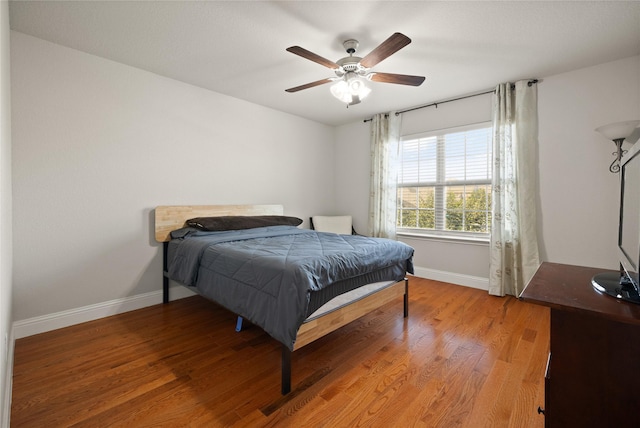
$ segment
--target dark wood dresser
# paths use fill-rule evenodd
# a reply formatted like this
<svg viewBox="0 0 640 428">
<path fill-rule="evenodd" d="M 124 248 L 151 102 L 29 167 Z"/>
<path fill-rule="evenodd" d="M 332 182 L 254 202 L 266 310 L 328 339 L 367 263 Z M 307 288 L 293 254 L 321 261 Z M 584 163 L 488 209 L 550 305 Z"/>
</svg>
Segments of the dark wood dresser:
<svg viewBox="0 0 640 428">
<path fill-rule="evenodd" d="M 551 263 L 543 263 L 520 296 L 520 300 L 551 307 L 550 355 L 545 378 L 545 402 L 539 411 L 544 411 L 545 426 L 549 428 L 588 427 L 640 427 L 640 305 L 621 301 L 613 297 L 599 293 L 591 286 L 591 278 L 605 270 L 593 268 Z"/>
</svg>

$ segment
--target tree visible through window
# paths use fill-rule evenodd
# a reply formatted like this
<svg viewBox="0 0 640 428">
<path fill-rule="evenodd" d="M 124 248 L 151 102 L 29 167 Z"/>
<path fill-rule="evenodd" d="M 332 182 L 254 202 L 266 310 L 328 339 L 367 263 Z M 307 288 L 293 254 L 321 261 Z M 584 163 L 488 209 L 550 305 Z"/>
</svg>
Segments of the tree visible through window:
<svg viewBox="0 0 640 428">
<path fill-rule="evenodd" d="M 398 206 L 397 224 L 399 231 L 447 234 L 477 234 L 486 235 L 490 232 L 491 188 L 492 130 L 489 123 L 480 124 L 405 137 L 400 142 L 400 169 L 398 185 Z"/>
</svg>

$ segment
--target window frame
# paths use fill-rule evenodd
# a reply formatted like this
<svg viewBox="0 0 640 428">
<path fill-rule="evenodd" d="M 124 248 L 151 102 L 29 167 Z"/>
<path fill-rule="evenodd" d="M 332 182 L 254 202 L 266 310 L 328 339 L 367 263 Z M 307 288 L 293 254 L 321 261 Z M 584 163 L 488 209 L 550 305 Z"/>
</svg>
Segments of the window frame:
<svg viewBox="0 0 640 428">
<path fill-rule="evenodd" d="M 423 132 L 401 136 L 399 148 L 399 158 L 401 154 L 403 142 L 436 137 L 436 176 L 435 181 L 421 182 L 419 178 L 417 182 L 401 183 L 401 177 L 399 173 L 397 183 L 397 201 L 400 202 L 399 191 L 402 188 L 434 187 L 434 209 L 436 213 L 440 213 L 442 218 L 435 220 L 435 229 L 404 227 L 397 226 L 397 234 L 403 236 L 449 240 L 465 242 L 489 242 L 491 232 L 453 231 L 444 229 L 444 216 L 446 212 L 446 194 L 445 189 L 448 187 L 486 185 L 493 187 L 492 178 L 449 181 L 445 180 L 445 164 L 446 154 L 443 149 L 444 135 L 481 129 L 490 129 L 489 133 L 493 133 L 491 120 L 475 123 Z M 491 203 L 486 209 L 489 230 L 491 226 Z M 490 169 L 492 166 L 492 148 L 490 144 L 490 156 L 487 161 Z M 396 208 L 398 213 L 402 212 L 402 208 L 399 204 Z M 400 173 L 403 164 L 399 163 L 399 171 Z"/>
</svg>

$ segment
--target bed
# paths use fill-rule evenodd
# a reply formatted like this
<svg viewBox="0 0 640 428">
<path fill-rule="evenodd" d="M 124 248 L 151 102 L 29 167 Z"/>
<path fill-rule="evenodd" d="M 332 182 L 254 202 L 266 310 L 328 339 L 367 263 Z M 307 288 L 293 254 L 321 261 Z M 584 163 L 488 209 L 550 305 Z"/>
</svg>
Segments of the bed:
<svg viewBox="0 0 640 428">
<path fill-rule="evenodd" d="M 212 206 L 199 205 L 195 206 L 158 206 L 155 210 L 155 238 L 163 244 L 163 302 L 169 302 L 169 280 L 174 281 L 217 303 L 261 328 L 282 344 L 282 360 L 281 391 L 284 396 L 291 391 L 291 356 L 294 351 L 370 312 L 403 296 L 404 316 L 408 317 L 408 281 L 405 275 L 413 272 L 413 249 L 405 244 L 392 240 L 318 232 L 297 227 L 291 217 L 284 216 L 282 205 L 236 205 Z"/>
</svg>

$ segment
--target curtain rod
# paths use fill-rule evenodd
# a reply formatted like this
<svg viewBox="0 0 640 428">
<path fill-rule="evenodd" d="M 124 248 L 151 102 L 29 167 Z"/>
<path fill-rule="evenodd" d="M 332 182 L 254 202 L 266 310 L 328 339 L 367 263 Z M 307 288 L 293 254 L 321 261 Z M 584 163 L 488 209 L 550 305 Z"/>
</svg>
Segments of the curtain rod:
<svg viewBox="0 0 640 428">
<path fill-rule="evenodd" d="M 493 89 L 469 95 L 441 101 L 428 104 L 399 111 L 395 113 L 396 116 L 400 115 L 400 114 L 416 110 L 433 106 L 437 107 L 440 104 L 444 104 L 450 102 L 461 100 L 478 96 L 494 93 L 496 89 Z M 527 82 L 527 84 L 529 87 L 539 82 L 539 79 L 532 79 Z M 372 121 L 372 118 L 364 119 L 364 123 Z M 515 88 L 515 84 L 511 84 L 511 89 Z"/>
</svg>

